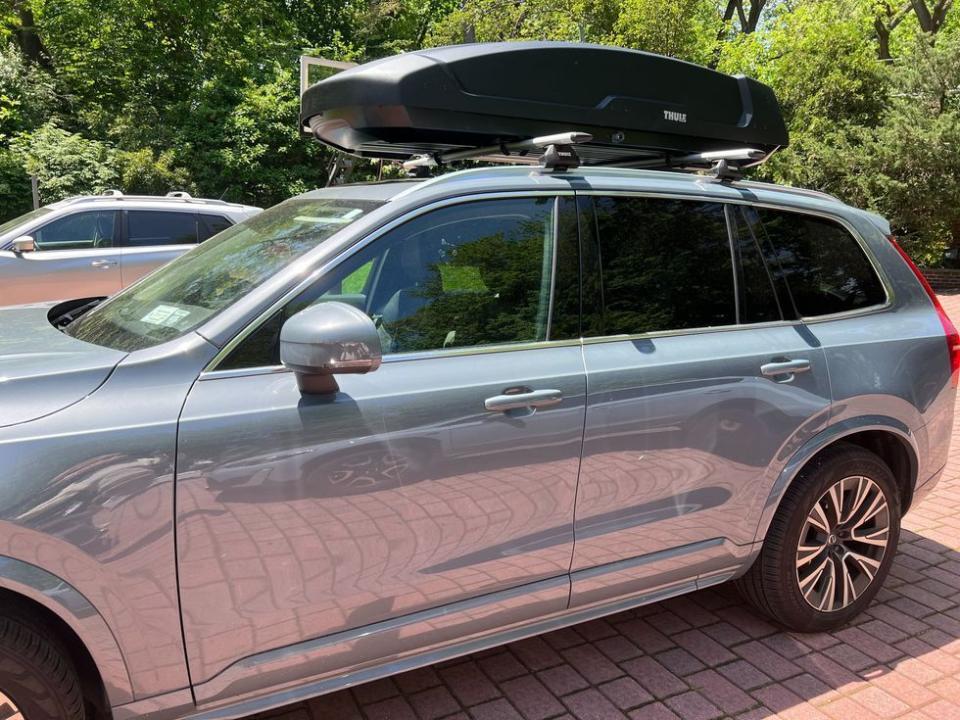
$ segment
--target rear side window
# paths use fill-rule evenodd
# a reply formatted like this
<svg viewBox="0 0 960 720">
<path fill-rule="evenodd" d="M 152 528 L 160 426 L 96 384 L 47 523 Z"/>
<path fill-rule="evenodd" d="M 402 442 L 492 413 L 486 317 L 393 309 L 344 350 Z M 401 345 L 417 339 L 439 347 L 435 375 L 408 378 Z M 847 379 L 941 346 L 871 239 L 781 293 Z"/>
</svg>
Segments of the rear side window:
<svg viewBox="0 0 960 720">
<path fill-rule="evenodd" d="M 127 212 L 127 246 L 136 247 L 194 244 L 198 243 L 198 216 L 194 213 L 155 211 L 140 211 L 132 210 Z"/>
<path fill-rule="evenodd" d="M 723 206 L 717 203 L 651 198 L 619 197 L 596 197 L 595 202 L 602 282 L 604 335 L 631 334 L 732 325 L 737 322 L 731 252 Z"/>
<path fill-rule="evenodd" d="M 745 208 L 744 212 L 757 230 L 773 276 L 787 285 L 799 315 L 809 317 L 851 311 L 884 303 L 887 298 L 881 282 L 859 243 L 843 226 L 833 220 L 792 212 L 762 208 Z"/>
<path fill-rule="evenodd" d="M 202 242 L 212 236 L 232 226 L 234 224 L 224 217 L 217 215 L 203 214 L 199 214 L 200 221 L 199 228 L 199 241 Z"/>
</svg>

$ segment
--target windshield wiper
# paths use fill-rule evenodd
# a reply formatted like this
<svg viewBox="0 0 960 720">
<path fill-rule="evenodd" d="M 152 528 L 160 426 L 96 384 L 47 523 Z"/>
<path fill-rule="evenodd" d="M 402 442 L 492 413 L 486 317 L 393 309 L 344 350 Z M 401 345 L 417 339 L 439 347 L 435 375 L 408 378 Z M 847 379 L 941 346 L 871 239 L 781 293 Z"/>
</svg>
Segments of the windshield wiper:
<svg viewBox="0 0 960 720">
<path fill-rule="evenodd" d="M 99 297 L 95 298 L 86 298 L 78 300 L 73 300 L 61 303 L 51 308 L 48 314 L 48 319 L 51 324 L 59 330 L 63 331 L 74 321 L 101 303 L 106 297 Z"/>
</svg>

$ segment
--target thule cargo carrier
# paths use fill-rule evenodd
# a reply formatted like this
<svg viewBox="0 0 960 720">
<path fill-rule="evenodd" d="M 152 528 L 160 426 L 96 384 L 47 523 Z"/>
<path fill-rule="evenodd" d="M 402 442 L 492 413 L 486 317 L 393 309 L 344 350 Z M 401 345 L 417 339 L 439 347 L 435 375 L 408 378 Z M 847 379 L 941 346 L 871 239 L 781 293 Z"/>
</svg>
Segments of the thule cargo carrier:
<svg viewBox="0 0 960 720">
<path fill-rule="evenodd" d="M 638 51 L 575 43 L 523 42 L 450 46 L 408 53 L 360 65 L 320 81 L 302 92 L 301 120 L 303 127 L 327 145 L 357 156 L 408 161 L 406 165 L 435 164 L 472 157 L 526 162 L 575 145 L 577 161 L 591 165 L 670 165 L 698 158 L 739 158 L 742 165 L 760 161 L 789 140 L 776 98 L 770 88 L 747 77 L 726 75 L 698 65 Z"/>
</svg>

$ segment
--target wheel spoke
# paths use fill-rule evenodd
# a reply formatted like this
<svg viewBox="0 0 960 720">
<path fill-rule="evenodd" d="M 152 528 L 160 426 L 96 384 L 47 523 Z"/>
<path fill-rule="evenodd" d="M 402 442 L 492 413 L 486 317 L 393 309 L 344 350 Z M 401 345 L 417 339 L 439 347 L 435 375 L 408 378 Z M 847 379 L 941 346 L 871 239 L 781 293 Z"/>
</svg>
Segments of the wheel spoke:
<svg viewBox="0 0 960 720">
<path fill-rule="evenodd" d="M 800 586 L 801 590 L 805 595 L 812 591 L 818 583 L 827 568 L 830 564 L 830 557 L 824 556 L 821 562 L 804 578 L 800 580 Z"/>
<path fill-rule="evenodd" d="M 856 483 L 855 492 L 849 508 L 843 517 L 843 522 L 848 522 L 851 518 L 860 508 L 870 491 L 871 482 L 862 476 L 855 477 Z"/>
<path fill-rule="evenodd" d="M 844 561 L 848 558 L 853 560 L 871 580 L 880 566 L 881 562 L 865 555 L 853 551 L 848 548 L 843 555 Z"/>
<path fill-rule="evenodd" d="M 831 525 L 821 504 L 821 500 L 814 504 L 814 505 L 810 514 L 807 519 L 807 522 L 813 525 L 824 533 L 829 534 L 830 532 Z"/>
<path fill-rule="evenodd" d="M 833 509 L 835 518 L 834 522 L 831 523 L 831 527 L 840 524 L 842 517 L 842 509 L 843 493 L 842 488 L 844 480 L 831 486 L 828 492 Z"/>
<path fill-rule="evenodd" d="M 881 528 L 864 534 L 857 533 L 858 527 L 851 531 L 851 541 L 878 547 L 886 547 L 888 540 L 888 527 Z"/>
<path fill-rule="evenodd" d="M 824 551 L 826 547 L 824 544 L 817 544 L 811 545 L 802 545 L 798 548 L 797 561 L 796 565 L 798 569 L 814 561 L 820 553 Z"/>
<path fill-rule="evenodd" d="M 836 569 L 834 563 L 827 560 L 826 567 L 826 586 L 823 590 L 820 601 L 817 606 L 818 610 L 829 612 L 833 610 L 835 605 L 836 585 Z"/>
<path fill-rule="evenodd" d="M 853 584 L 852 577 L 842 559 L 834 558 L 834 565 L 839 566 L 840 598 L 840 607 L 845 607 L 855 600 L 856 594 Z"/>
<path fill-rule="evenodd" d="M 0 720 L 22 720 L 23 717 L 20 713 L 16 705 L 0 690 Z"/>
</svg>

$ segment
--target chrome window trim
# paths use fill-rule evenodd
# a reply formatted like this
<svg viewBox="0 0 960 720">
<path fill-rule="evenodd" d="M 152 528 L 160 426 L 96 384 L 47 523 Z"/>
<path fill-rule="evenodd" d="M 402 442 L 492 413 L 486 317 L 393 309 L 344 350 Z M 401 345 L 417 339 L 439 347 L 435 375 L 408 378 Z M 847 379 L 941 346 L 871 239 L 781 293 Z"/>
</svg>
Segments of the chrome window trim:
<svg viewBox="0 0 960 720">
<path fill-rule="evenodd" d="M 254 332 L 275 313 L 324 275 L 393 229 L 419 216 L 440 208 L 475 201 L 543 196 L 556 198 L 576 195 L 575 190 L 539 189 L 474 193 L 435 200 L 414 208 L 386 223 L 343 249 L 334 257 L 308 273 L 305 277 L 273 303 L 255 319 L 250 322 L 228 342 L 220 350 L 201 372 L 201 380 L 206 374 L 217 372 L 218 365 L 241 343 Z M 554 203 L 554 225 L 556 230 L 559 202 Z M 556 261 L 558 237 L 554 231 L 554 265 Z M 384 355 L 384 362 L 396 355 Z M 477 346 L 483 348 L 491 348 L 500 346 Z M 553 293 L 551 287 L 551 308 Z M 445 351 L 426 351 L 432 353 Z M 527 347 L 531 343 L 522 343 Z"/>
</svg>

